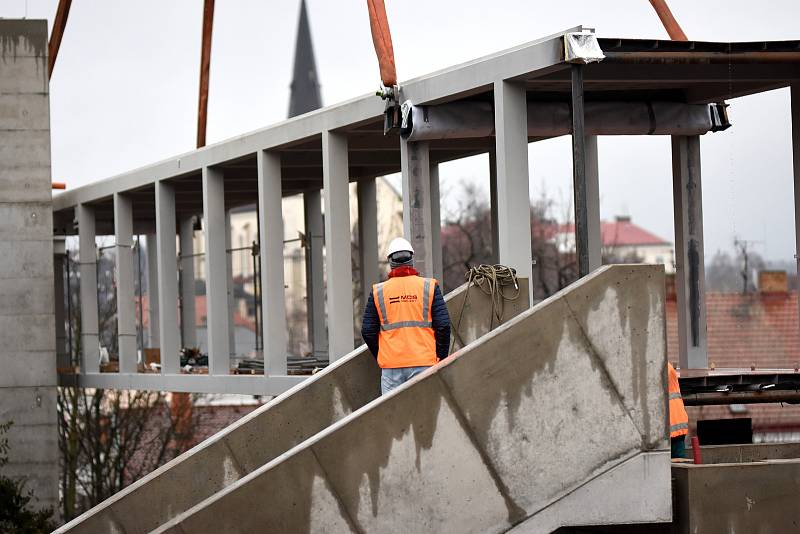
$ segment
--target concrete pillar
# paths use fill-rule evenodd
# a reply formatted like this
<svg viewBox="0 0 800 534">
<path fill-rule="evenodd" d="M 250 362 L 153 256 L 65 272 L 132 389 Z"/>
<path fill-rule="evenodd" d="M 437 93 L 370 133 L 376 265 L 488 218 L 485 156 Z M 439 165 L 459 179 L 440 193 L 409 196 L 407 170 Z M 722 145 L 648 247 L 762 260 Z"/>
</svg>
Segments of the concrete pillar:
<svg viewBox="0 0 800 534">
<path fill-rule="evenodd" d="M 681 368 L 708 368 L 704 260 L 702 190 L 699 136 L 672 136 L 674 222 L 675 230 L 676 280 L 678 320 L 679 354 Z"/>
<path fill-rule="evenodd" d="M 497 179 L 497 168 L 496 151 L 493 149 L 488 152 L 489 160 L 489 177 L 490 199 L 490 210 L 492 230 L 492 263 L 497 264 L 499 263 L 498 245 L 499 241 L 498 216 L 498 202 Z"/>
<path fill-rule="evenodd" d="M 358 182 L 357 187 L 359 246 L 359 256 L 361 291 L 361 309 L 365 306 L 373 285 L 379 281 L 379 272 L 378 257 L 379 259 L 377 200 L 376 191 L 376 178 L 369 178 Z"/>
<path fill-rule="evenodd" d="M 85 204 L 80 204 L 76 207 L 79 229 L 79 253 L 81 322 L 80 327 L 82 355 L 81 366 L 81 372 L 99 372 L 99 343 L 97 269 L 96 230 L 94 208 Z"/>
<path fill-rule="evenodd" d="M 409 142 L 401 139 L 401 160 L 404 234 L 414 248 L 414 260 L 415 268 L 424 276 L 433 276 L 433 257 L 431 215 L 430 171 L 429 148 L 427 142 Z"/>
<path fill-rule="evenodd" d="M 265 375 L 285 375 L 287 371 L 287 335 L 284 275 L 282 198 L 280 154 L 273 152 L 259 151 L 257 155 L 258 178 L 259 236 L 261 267 L 261 285 L 264 365 Z"/>
<path fill-rule="evenodd" d="M 53 508 L 58 522 L 59 498 L 59 455 L 54 297 L 54 251 L 50 153 L 51 142 L 47 61 L 48 29 L 46 20 L 0 19 L 0 170 L 0 352 L 0 423 L 15 422 L 4 436 L 10 448 L 9 460 L 0 470 L 5 478 L 25 478 L 25 492 L 32 491 L 36 497 L 27 505 L 32 509 Z M 93 369 L 97 370 L 97 302 L 95 298 L 93 316 L 83 333 L 93 333 L 89 347 Z M 92 247 L 84 247 L 84 258 L 94 270 L 94 219 L 91 215 Z M 96 286 L 86 282 L 96 295 Z M 8 2 L 0 2 L 3 11 Z"/>
<path fill-rule="evenodd" d="M 588 249 L 589 273 L 602 266 L 602 244 L 600 210 L 599 173 L 597 136 L 585 136 L 584 146 L 585 150 L 585 168 L 588 235 Z"/>
<path fill-rule="evenodd" d="M 327 283 L 327 311 L 330 361 L 335 361 L 354 349 L 354 319 L 349 208 L 349 184 L 348 145 L 346 135 L 331 131 L 323 131 L 322 138 L 323 181 L 325 213 L 325 259 Z"/>
<path fill-rule="evenodd" d="M 150 348 L 158 348 L 160 345 L 159 322 L 159 304 L 158 279 L 157 272 L 158 256 L 157 239 L 156 234 L 146 234 L 147 267 L 148 307 L 148 337 L 147 346 Z"/>
<path fill-rule="evenodd" d="M 180 280 L 181 286 L 180 290 L 181 300 L 181 338 L 183 347 L 197 347 L 196 330 L 195 289 L 194 258 L 194 220 L 192 216 L 182 217 L 180 223 L 179 236 L 181 257 L 180 264 Z"/>
<path fill-rule="evenodd" d="M 180 336 L 177 328 L 178 322 L 177 302 L 178 296 L 176 238 L 176 212 L 174 187 L 166 182 L 159 181 L 155 183 L 156 213 L 156 247 L 154 247 L 157 264 L 156 270 L 156 282 L 158 302 L 158 324 L 160 355 L 163 374 L 179 373 L 180 364 Z"/>
<path fill-rule="evenodd" d="M 221 170 L 211 167 L 203 167 L 203 184 L 205 259 L 206 280 L 207 324 L 209 364 L 209 374 L 228 375 L 230 368 L 229 357 L 229 326 L 227 269 L 226 237 L 229 227 L 226 223 L 223 174 Z"/>
<path fill-rule="evenodd" d="M 791 84 L 791 91 L 792 140 L 793 154 L 794 188 L 794 203 L 796 244 L 795 257 L 797 264 L 797 271 L 800 275 L 800 85 L 796 84 Z M 800 307 L 800 297 L 798 303 Z"/>
<path fill-rule="evenodd" d="M 227 272 L 226 276 L 227 290 L 228 332 L 228 337 L 229 355 L 236 355 L 235 332 L 235 300 L 233 278 L 233 270 L 232 233 L 230 210 L 225 210 L 225 236 L 226 266 Z"/>
<path fill-rule="evenodd" d="M 56 353 L 56 368 L 66 368 L 70 366 L 70 354 L 68 346 L 66 331 L 65 294 L 65 273 L 64 269 L 65 263 L 65 238 L 62 236 L 54 236 L 53 243 L 54 305 L 55 323 Z"/>
<path fill-rule="evenodd" d="M 497 81 L 494 85 L 496 145 L 498 256 L 499 263 L 515 268 L 518 276 L 531 279 L 532 271 L 532 257 L 530 215 L 526 92 L 524 85 L 506 81 Z M 532 303 L 532 289 L 535 284 L 529 283 L 529 297 Z"/>
<path fill-rule="evenodd" d="M 119 373 L 137 373 L 137 334 L 135 320 L 135 289 L 133 273 L 133 237 L 132 233 L 133 223 L 132 203 L 130 198 L 120 193 L 114 193 L 114 216 L 116 260 L 115 265 L 117 304 L 117 317 L 119 360 Z"/>
<path fill-rule="evenodd" d="M 439 175 L 439 168 L 438 164 L 431 164 L 430 169 L 430 188 L 431 236 L 432 258 L 432 276 L 441 283 L 443 278 L 443 265 L 441 239 L 441 215 L 440 198 Z"/>
<path fill-rule="evenodd" d="M 325 319 L 324 262 L 323 246 L 324 242 L 324 225 L 322 213 L 322 199 L 320 190 L 305 192 L 303 196 L 304 204 L 305 227 L 306 241 L 306 297 L 308 328 L 309 338 L 316 358 L 326 358 L 328 353 L 328 340 Z"/>
</svg>

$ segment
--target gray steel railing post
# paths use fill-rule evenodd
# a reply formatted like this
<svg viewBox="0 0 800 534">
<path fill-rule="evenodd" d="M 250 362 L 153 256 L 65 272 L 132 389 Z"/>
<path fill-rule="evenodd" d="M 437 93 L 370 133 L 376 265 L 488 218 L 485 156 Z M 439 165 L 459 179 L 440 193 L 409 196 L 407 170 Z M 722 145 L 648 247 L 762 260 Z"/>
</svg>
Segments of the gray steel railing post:
<svg viewBox="0 0 800 534">
<path fill-rule="evenodd" d="M 259 234 L 261 269 L 261 294 L 262 308 L 264 371 L 265 376 L 274 375 L 286 375 L 287 369 L 286 304 L 285 300 L 283 239 L 284 235 L 282 207 L 281 167 L 280 154 L 274 152 L 260 151 L 257 153 L 259 222 Z"/>
</svg>

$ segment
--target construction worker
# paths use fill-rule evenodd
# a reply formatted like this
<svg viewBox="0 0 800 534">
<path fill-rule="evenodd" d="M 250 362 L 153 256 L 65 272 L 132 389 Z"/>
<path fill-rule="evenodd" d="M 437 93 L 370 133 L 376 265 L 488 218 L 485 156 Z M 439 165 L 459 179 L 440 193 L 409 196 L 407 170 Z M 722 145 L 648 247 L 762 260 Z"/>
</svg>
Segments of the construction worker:
<svg viewBox="0 0 800 534">
<path fill-rule="evenodd" d="M 669 416 L 671 447 L 671 454 L 672 458 L 685 458 L 685 438 L 688 433 L 688 416 L 681 395 L 678 377 L 677 373 L 672 364 L 668 362 L 668 382 Z"/>
<path fill-rule="evenodd" d="M 362 336 L 381 369 L 381 393 L 385 394 L 448 356 L 450 337 L 450 320 L 443 296 L 435 279 L 421 277 L 413 266 L 413 249 L 410 243 L 402 238 L 394 238 L 388 247 L 387 256 L 391 269 L 388 281 L 374 285 L 365 307 L 362 323 Z"/>
</svg>

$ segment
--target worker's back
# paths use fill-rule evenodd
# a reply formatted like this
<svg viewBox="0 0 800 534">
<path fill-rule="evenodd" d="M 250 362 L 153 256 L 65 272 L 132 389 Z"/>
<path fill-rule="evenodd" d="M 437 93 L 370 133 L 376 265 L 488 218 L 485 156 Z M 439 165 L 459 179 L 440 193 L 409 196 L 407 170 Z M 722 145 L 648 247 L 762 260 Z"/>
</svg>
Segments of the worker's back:
<svg viewBox="0 0 800 534">
<path fill-rule="evenodd" d="M 413 367 L 434 365 L 437 361 L 436 346 L 431 313 L 432 304 L 437 281 L 433 279 L 421 277 L 417 275 L 392 277 L 385 282 L 373 286 L 373 297 L 380 319 L 380 345 L 378 359 L 379 367 L 386 368 Z"/>
</svg>

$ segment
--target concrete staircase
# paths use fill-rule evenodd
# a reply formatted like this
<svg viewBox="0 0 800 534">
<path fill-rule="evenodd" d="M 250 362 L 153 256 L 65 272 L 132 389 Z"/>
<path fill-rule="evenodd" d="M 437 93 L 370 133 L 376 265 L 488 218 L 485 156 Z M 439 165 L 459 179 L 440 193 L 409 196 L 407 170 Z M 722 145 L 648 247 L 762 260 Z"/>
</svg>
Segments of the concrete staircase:
<svg viewBox="0 0 800 534">
<path fill-rule="evenodd" d="M 136 488 L 117 501 L 120 506 L 105 504 L 64 528 L 88 531 L 196 533 L 201 532 L 550 532 L 562 526 L 671 522 L 670 464 L 666 426 L 666 348 L 663 268 L 654 266 L 612 266 L 603 268 L 460 349 L 446 361 L 384 397 L 376 398 L 377 370 L 359 351 L 194 450 L 150 476 L 148 495 L 132 498 Z M 319 408 L 311 423 L 293 416 L 302 405 L 301 397 Z M 168 502 L 170 519 L 156 528 L 148 502 L 161 511 Z M 192 466 L 191 456 L 203 454 L 209 467 Z M 138 494 L 148 489 L 148 483 L 138 484 Z M 154 485 L 159 476 L 172 482 Z"/>
<path fill-rule="evenodd" d="M 365 346 L 361 346 L 322 371 L 253 412 L 62 527 L 57 532 L 137 533 L 150 531 L 225 488 L 378 397 L 380 371 Z M 466 284 L 445 296 L 451 317 L 463 316 L 459 326 L 460 340 L 467 344 L 490 330 L 491 302 L 488 296 L 474 288 L 468 292 Z M 501 323 L 528 309 L 527 280 L 520 280 L 520 298 L 505 303 Z M 456 340 L 456 350 L 462 345 Z"/>
</svg>

